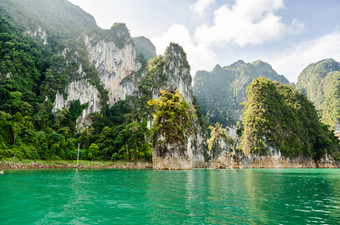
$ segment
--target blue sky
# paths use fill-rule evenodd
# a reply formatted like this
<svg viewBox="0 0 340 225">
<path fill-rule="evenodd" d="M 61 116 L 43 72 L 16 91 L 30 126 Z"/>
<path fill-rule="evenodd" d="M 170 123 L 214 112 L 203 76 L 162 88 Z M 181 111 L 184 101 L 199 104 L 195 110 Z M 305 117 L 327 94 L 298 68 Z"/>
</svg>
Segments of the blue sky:
<svg viewBox="0 0 340 225">
<path fill-rule="evenodd" d="M 340 1 L 335 0 L 205 0 L 69 0 L 94 16 L 99 26 L 103 28 L 109 28 L 115 22 L 125 22 L 132 36 L 144 36 L 150 39 L 156 47 L 158 54 L 162 54 L 170 42 L 177 42 L 182 46 L 187 54 L 189 62 L 192 68 L 191 72 L 193 76 L 197 70 L 212 70 L 216 64 L 226 66 L 240 59 L 250 62 L 260 59 L 271 64 L 274 70 L 285 76 L 292 82 L 297 82 L 297 77 L 304 68 L 310 64 L 326 58 L 333 58 L 340 62 Z"/>
</svg>

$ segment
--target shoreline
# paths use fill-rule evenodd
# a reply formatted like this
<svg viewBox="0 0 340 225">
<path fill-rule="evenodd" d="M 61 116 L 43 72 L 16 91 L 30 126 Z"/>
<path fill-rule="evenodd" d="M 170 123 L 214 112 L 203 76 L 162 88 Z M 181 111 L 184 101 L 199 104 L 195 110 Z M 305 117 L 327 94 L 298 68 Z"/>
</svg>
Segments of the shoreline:
<svg viewBox="0 0 340 225">
<path fill-rule="evenodd" d="M 105 161 L 80 161 L 77 168 L 77 161 L 72 160 L 68 161 L 64 160 L 36 160 L 38 161 L 30 160 L 26 160 L 14 162 L 12 161 L 2 160 L 4 161 L 0 161 L 0 172 L 1 170 L 32 169 L 90 169 L 147 169 L 152 168 L 152 162 L 143 161 L 137 162 L 131 162 L 121 161 L 117 162 Z"/>
<path fill-rule="evenodd" d="M 18 161 L 8 160 L 0 161 L 0 171 L 7 170 L 33 170 L 56 169 L 153 169 L 153 163 L 149 161 L 135 161 L 137 162 L 119 161 L 115 162 L 109 161 L 87 161 L 83 160 L 79 161 L 79 164 L 77 168 L 77 160 L 45 160 L 26 160 Z M 281 164 L 275 165 L 271 164 L 263 165 L 255 163 L 253 165 L 243 166 L 236 165 L 230 166 L 218 164 L 218 165 L 202 167 L 200 168 L 213 169 L 262 169 L 270 169 L 297 168 L 339 168 L 339 165 L 329 164 L 317 164 L 301 163 L 301 162 L 294 165 L 293 164 L 279 165 Z"/>
</svg>

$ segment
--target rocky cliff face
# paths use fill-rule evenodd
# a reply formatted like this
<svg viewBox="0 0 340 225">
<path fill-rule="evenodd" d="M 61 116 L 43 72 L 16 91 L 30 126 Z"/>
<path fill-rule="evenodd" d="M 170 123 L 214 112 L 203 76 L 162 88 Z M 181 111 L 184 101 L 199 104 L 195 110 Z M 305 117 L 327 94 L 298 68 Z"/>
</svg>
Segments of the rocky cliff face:
<svg viewBox="0 0 340 225">
<path fill-rule="evenodd" d="M 340 162 L 332 157 L 327 155 L 319 160 L 315 160 L 310 157 L 297 157 L 293 158 L 285 157 L 277 155 L 259 156 L 254 155 L 250 156 L 247 156 L 240 152 L 233 154 L 223 153 L 217 156 L 214 161 L 209 162 L 209 168 L 217 169 L 220 168 L 232 169 L 241 168 L 239 169 L 246 168 L 340 168 Z"/>
<path fill-rule="evenodd" d="M 124 79 L 132 73 L 137 71 L 140 69 L 141 65 L 137 58 L 135 45 L 131 42 L 125 44 L 123 48 L 118 48 L 113 41 L 107 42 L 104 40 L 99 40 L 93 45 L 91 41 L 93 38 L 85 35 L 84 39 L 89 52 L 89 60 L 95 67 L 98 70 L 100 79 L 104 85 L 104 87 L 108 92 L 108 96 L 109 98 L 108 103 L 112 106 L 116 102 L 120 100 L 124 100 L 126 95 L 133 95 L 137 88 L 136 86 L 130 85 L 123 85 Z"/>
<path fill-rule="evenodd" d="M 232 145 L 226 141 L 226 139 L 222 137 L 219 137 L 214 140 L 213 140 L 210 153 L 209 168 L 232 168 L 233 163 L 232 158 Z"/>
<path fill-rule="evenodd" d="M 179 45 L 171 43 L 167 49 L 163 58 L 164 63 L 161 69 L 163 76 L 155 76 L 153 81 L 158 84 L 152 88 L 152 98 L 159 98 L 160 90 L 165 88 L 171 91 L 178 89 L 179 92 L 187 103 L 192 106 L 193 102 L 192 79 L 190 73 L 190 67 L 186 59 L 186 55 L 183 50 Z"/>
<path fill-rule="evenodd" d="M 186 144 L 170 143 L 165 142 L 165 138 L 166 134 L 162 133 L 156 134 L 153 151 L 153 165 L 154 169 L 189 169 L 204 166 L 204 145 L 203 147 L 204 140 L 201 127 L 196 116 L 192 119 L 193 129 L 193 133 L 188 137 L 186 137 Z M 161 89 L 167 89 L 170 91 L 178 90 L 186 102 L 193 108 L 193 95 L 191 85 L 191 81 L 190 68 L 186 59 L 186 56 L 182 48 L 176 44 L 171 44 L 166 51 L 164 57 L 157 62 L 164 62 L 159 64 L 157 70 L 162 72 L 162 76 L 153 76 L 154 83 L 159 84 L 152 87 L 152 96 L 157 99 L 159 97 Z M 148 65 L 148 67 L 155 68 L 156 65 Z"/>
<path fill-rule="evenodd" d="M 108 103 L 110 106 L 114 105 L 117 101 L 125 99 L 126 95 L 136 95 L 137 87 L 137 83 L 132 79 L 127 79 L 127 77 L 135 73 L 141 68 L 141 64 L 136 54 L 136 49 L 130 37 L 127 30 L 122 30 L 126 33 L 120 34 L 119 31 L 111 35 L 122 36 L 124 35 L 128 37 L 118 48 L 117 41 L 94 34 L 90 36 L 83 34 L 80 41 L 84 41 L 89 62 L 93 65 L 98 72 L 100 80 L 108 94 Z M 100 112 L 101 108 L 100 100 L 100 94 L 96 87 L 89 82 L 91 82 L 86 76 L 82 70 L 82 66 L 81 63 L 77 72 L 84 78 L 78 79 L 72 82 L 66 86 L 65 91 L 67 98 L 63 100 L 63 95 L 58 91 L 54 105 L 53 112 L 60 110 L 64 107 L 68 109 L 71 101 L 80 100 L 81 104 L 87 103 L 90 105 L 85 109 L 77 120 L 77 129 L 80 131 L 89 126 L 92 122 L 87 118 L 90 113 Z M 111 29 L 105 32 L 113 32 Z M 65 57 L 66 54 L 60 53 Z"/>
<path fill-rule="evenodd" d="M 100 112 L 101 107 L 100 104 L 101 99 L 100 98 L 100 94 L 96 87 L 90 84 L 89 81 L 83 80 L 79 81 L 75 81 L 71 83 L 64 89 L 67 94 L 67 98 L 65 100 L 63 94 L 57 92 L 54 106 L 52 112 L 55 113 L 59 110 L 61 110 L 64 108 L 68 109 L 70 107 L 70 103 L 76 100 L 80 100 L 80 104 L 84 104 L 88 103 L 88 107 L 83 110 L 81 116 L 77 119 L 77 123 L 76 127 L 78 131 L 81 131 L 88 127 L 91 122 L 88 117 L 89 114 L 92 113 Z"/>
</svg>

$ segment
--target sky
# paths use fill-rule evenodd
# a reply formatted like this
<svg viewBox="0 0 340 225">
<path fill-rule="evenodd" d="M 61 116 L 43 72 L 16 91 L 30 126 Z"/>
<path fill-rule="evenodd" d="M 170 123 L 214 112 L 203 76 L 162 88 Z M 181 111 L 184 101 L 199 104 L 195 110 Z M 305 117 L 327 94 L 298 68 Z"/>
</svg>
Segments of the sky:
<svg viewBox="0 0 340 225">
<path fill-rule="evenodd" d="M 252 62 L 259 59 L 270 64 L 276 72 L 284 76 L 291 82 L 296 83 L 298 76 L 307 65 L 330 57 L 340 62 L 340 0 L 334 0 L 202 0 L 68 0 L 74 4 L 79 6 L 95 18 L 98 26 L 108 30 L 116 22 L 122 22 L 126 24 L 132 37 L 144 36 L 150 39 L 156 48 L 157 54 L 163 54 L 170 42 L 175 42 L 181 45 L 186 53 L 191 69 L 191 75 L 195 75 L 196 71 L 203 70 L 211 71 L 216 64 L 227 66 L 240 59 L 246 62 Z"/>
</svg>

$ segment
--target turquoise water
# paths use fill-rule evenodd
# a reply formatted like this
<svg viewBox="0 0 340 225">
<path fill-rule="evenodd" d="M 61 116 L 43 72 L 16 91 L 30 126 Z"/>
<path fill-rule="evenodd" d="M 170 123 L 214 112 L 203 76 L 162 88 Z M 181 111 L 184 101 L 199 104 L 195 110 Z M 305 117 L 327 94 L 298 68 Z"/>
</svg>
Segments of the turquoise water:
<svg viewBox="0 0 340 225">
<path fill-rule="evenodd" d="M 31 170 L 5 171 L 5 175 L 0 175 L 0 224 L 154 224 L 315 224 L 337 224 L 340 220 L 340 169 L 258 169 L 236 170 L 218 170 L 196 169 L 191 171 L 118 170 L 79 170 L 77 174 L 76 170 Z"/>
</svg>

